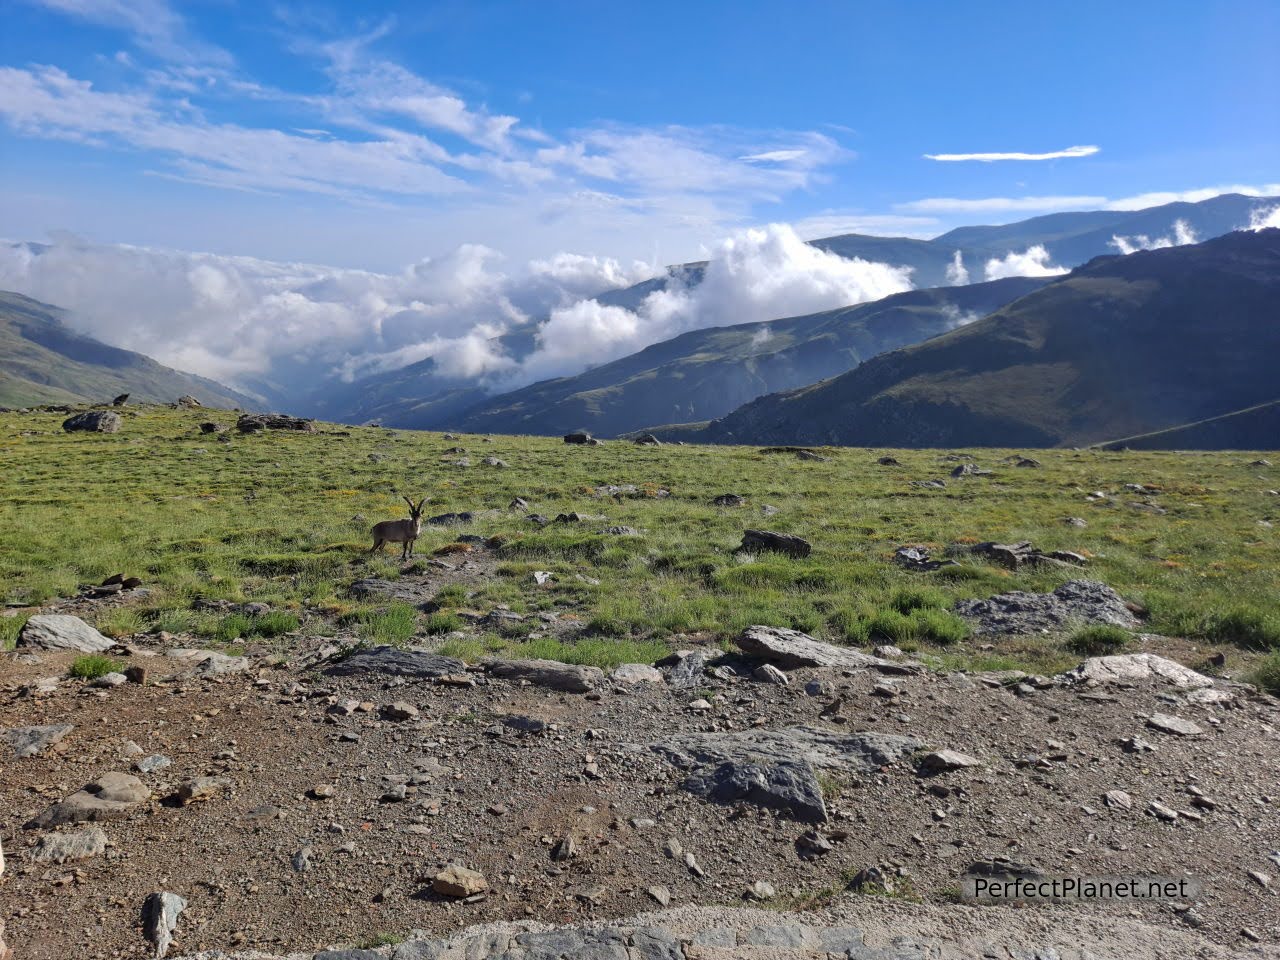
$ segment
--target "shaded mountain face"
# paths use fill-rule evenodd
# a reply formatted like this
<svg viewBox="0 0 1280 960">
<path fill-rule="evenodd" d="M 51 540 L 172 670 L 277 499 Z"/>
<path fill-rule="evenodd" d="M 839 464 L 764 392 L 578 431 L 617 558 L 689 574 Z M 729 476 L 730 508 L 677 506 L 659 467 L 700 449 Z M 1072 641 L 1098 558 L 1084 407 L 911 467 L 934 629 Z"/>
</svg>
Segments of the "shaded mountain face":
<svg viewBox="0 0 1280 960">
<path fill-rule="evenodd" d="M 121 393 L 129 393 L 134 401 L 173 402 L 183 395 L 196 396 L 204 405 L 221 407 L 254 406 L 254 400 L 214 381 L 171 369 L 141 354 L 110 346 L 72 331 L 63 324 L 60 309 L 16 293 L 0 292 L 0 405 L 13 407 L 52 403 L 106 402 Z"/>
<path fill-rule="evenodd" d="M 693 331 L 576 376 L 545 381 L 488 400 L 463 415 L 454 425 L 466 431 L 554 435 L 584 429 L 604 438 L 640 429 L 650 423 L 713 419 L 763 394 L 798 387 L 845 371 L 877 354 L 926 339 L 972 321 L 1046 284 L 1045 278 L 1012 278 L 990 283 L 907 292 L 870 303 L 799 317 Z"/>
<path fill-rule="evenodd" d="M 369 376 L 348 384 L 326 383 L 310 397 L 297 399 L 294 407 L 317 416 L 356 423 L 375 419 L 389 426 L 445 429 L 459 427 L 550 432 L 583 427 L 606 434 L 635 429 L 637 423 L 670 422 L 716 417 L 754 397 L 841 373 L 877 352 L 869 341 L 828 354 L 820 340 L 809 338 L 813 352 L 806 356 L 798 344 L 790 354 L 769 350 L 759 359 L 744 354 L 739 338 L 704 329 L 675 339 L 672 353 L 663 353 L 665 343 L 575 377 L 496 394 L 493 385 L 444 374 L 430 358 L 396 371 Z M 1008 225 L 963 227 L 931 240 L 850 234 L 813 241 L 813 245 L 841 256 L 910 267 L 916 289 L 953 285 L 955 255 L 972 281 L 983 281 L 987 262 L 1043 245 L 1049 264 L 1068 268 L 1117 250 L 1112 238 L 1120 236 L 1135 246 L 1175 239 L 1180 220 L 1194 237 L 1213 237 L 1248 224 L 1253 213 L 1276 202 L 1230 194 L 1198 203 L 1176 203 L 1139 211 L 1102 211 L 1052 214 Z M 635 310 L 649 293 L 666 288 L 672 276 L 685 286 L 698 284 L 706 264 L 695 263 L 673 268 L 669 275 L 596 297 L 603 304 Z M 496 338 L 501 351 L 517 363 L 536 350 L 538 322 Z M 947 327 L 923 323 L 916 327 L 917 339 L 936 334 Z M 891 349 L 914 340 L 888 337 L 880 349 Z M 625 406 L 644 411 L 634 418 L 618 415 Z M 681 370 L 667 365 L 678 356 L 688 365 Z M 774 321 L 772 334 L 783 335 L 782 321 Z"/>
<path fill-rule="evenodd" d="M 681 431 L 682 438 L 732 443 L 825 443 L 860 446 L 1047 446 L 1090 444 L 1164 430 L 1270 402 L 1277 396 L 1275 358 L 1280 355 L 1280 230 L 1229 234 L 1205 243 L 1097 259 L 979 321 L 932 340 L 879 356 L 840 376 L 796 391 L 765 396 L 702 429 Z"/>
</svg>

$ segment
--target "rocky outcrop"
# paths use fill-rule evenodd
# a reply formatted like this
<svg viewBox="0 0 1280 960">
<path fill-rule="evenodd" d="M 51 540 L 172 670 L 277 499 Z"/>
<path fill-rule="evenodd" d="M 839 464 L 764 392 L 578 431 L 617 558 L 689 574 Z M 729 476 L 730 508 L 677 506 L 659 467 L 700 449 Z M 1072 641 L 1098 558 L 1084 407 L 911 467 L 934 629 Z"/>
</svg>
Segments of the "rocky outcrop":
<svg viewBox="0 0 1280 960">
<path fill-rule="evenodd" d="M 279 414 L 243 414 L 237 419 L 236 428 L 240 433 L 254 433 L 269 430 L 280 430 L 304 432 L 315 432 L 314 420 Z"/>
<path fill-rule="evenodd" d="M 1096 684 L 1131 684 L 1137 682 L 1154 681 L 1186 689 L 1198 689 L 1212 687 L 1214 683 L 1213 679 L 1171 660 L 1150 653 L 1139 653 L 1088 658 L 1072 670 L 1061 675 L 1062 679 L 1073 683 Z"/>
<path fill-rule="evenodd" d="M 123 418 L 117 413 L 110 411 L 86 411 L 68 418 L 62 424 L 63 430 L 67 432 L 85 432 L 118 433 L 123 424 Z"/>
<path fill-rule="evenodd" d="M 1138 625 L 1138 621 L 1121 597 L 1109 585 L 1093 580 L 1071 580 L 1046 595 L 1019 591 L 998 595 L 985 600 L 961 600 L 955 606 L 955 612 L 971 623 L 976 634 L 1027 634 L 1062 630 L 1089 624 L 1108 624 L 1132 629 Z"/>
<path fill-rule="evenodd" d="M 43 614 L 30 617 L 23 627 L 18 639 L 18 646 L 49 650 L 67 650 L 90 653 L 103 652 L 116 644 L 79 618 L 74 616 L 59 614 Z"/>
<path fill-rule="evenodd" d="M 837 667 L 859 669 L 869 668 L 895 673 L 916 672 L 921 666 L 913 661 L 891 661 L 852 649 L 819 641 L 802 632 L 786 628 L 756 625 L 747 627 L 735 642 L 744 653 L 761 658 L 785 669 L 805 667 Z"/>
<path fill-rule="evenodd" d="M 324 672 L 332 676 L 350 676 L 360 674 L 384 674 L 388 675 L 433 678 L 464 673 L 467 665 L 461 660 L 421 650 L 407 650 L 385 645 L 357 651 L 330 665 Z"/>
<path fill-rule="evenodd" d="M 72 724 L 64 723 L 13 728 L 0 732 L 0 738 L 8 742 L 19 759 L 35 756 L 62 740 L 74 728 Z"/>
<path fill-rule="evenodd" d="M 25 825 L 29 828 L 48 828 L 64 824 L 115 819 L 123 816 L 150 797 L 150 791 L 138 778 L 128 774 L 109 772 L 50 807 Z"/>
<path fill-rule="evenodd" d="M 596 667 L 569 664 L 546 660 L 503 660 L 490 661 L 488 668 L 490 675 L 502 679 L 527 682 L 533 685 L 563 692 L 578 693 L 589 693 L 604 683 L 604 672 Z"/>
</svg>

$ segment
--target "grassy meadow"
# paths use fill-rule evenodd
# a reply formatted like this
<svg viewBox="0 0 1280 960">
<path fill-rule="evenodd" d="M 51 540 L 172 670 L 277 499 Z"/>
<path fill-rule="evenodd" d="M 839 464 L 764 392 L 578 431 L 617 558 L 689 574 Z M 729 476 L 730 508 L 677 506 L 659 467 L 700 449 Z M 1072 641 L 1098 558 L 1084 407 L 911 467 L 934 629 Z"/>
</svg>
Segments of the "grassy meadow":
<svg viewBox="0 0 1280 960">
<path fill-rule="evenodd" d="M 118 573 L 141 576 L 152 593 L 138 604 L 104 610 L 96 626 L 114 637 L 161 631 L 196 635 L 207 645 L 233 648 L 250 640 L 287 647 L 299 633 L 398 643 L 435 643 L 470 660 L 498 650 L 602 665 L 655 658 L 690 633 L 725 641 L 749 623 L 790 626 L 832 641 L 860 645 L 891 641 L 943 667 L 1058 669 L 1073 663 L 1100 638 L 1043 637 L 977 641 L 948 610 L 955 600 L 1018 589 L 1045 591 L 1074 576 L 1101 579 L 1150 612 L 1145 630 L 1236 651 L 1243 662 L 1280 657 L 1280 528 L 1280 468 L 1248 466 L 1255 453 L 966 450 L 994 476 L 951 479 L 947 451 L 831 449 L 826 463 L 746 447 L 640 446 L 618 440 L 590 449 L 547 438 L 464 436 L 321 425 L 317 434 L 200 435 L 199 421 L 235 422 L 232 412 L 132 407 L 121 434 L 64 434 L 59 413 L 0 414 L 0 603 L 31 608 Z M 425 514 L 490 511 L 466 527 L 424 528 L 416 552 L 424 559 L 465 533 L 502 538 L 487 579 L 442 587 L 431 615 L 402 604 L 357 603 L 346 592 L 355 578 L 401 576 L 398 547 L 370 558 L 368 529 L 375 521 L 407 515 L 401 495 L 430 498 Z M 1007 570 L 975 559 L 934 573 L 906 573 L 891 563 L 895 547 L 922 542 L 940 551 L 948 543 L 1025 540 L 1043 549 L 1070 549 L 1091 557 L 1088 570 Z M 486 612 L 498 604 L 520 612 L 556 611 L 587 624 L 577 642 L 527 637 L 542 624 L 533 616 L 497 635 L 480 630 L 459 613 Z M 734 554 L 746 526 L 800 534 L 815 546 L 809 559 Z M 609 519 L 537 527 L 507 505 L 518 495 L 545 517 L 575 511 Z M 201 610 L 199 600 L 265 601 L 273 612 L 259 616 Z M 601 484 L 635 484 L 641 495 L 618 499 L 593 493 Z M 718 509 L 709 501 L 722 492 L 744 495 L 746 507 Z M 0 618 L 0 646 L 12 642 L 23 618 Z M 1016 468 L 1004 460 L 1016 452 L 1035 456 L 1040 469 Z M 614 524 L 639 528 L 641 536 L 611 536 L 598 531 Z M 945 477 L 946 489 L 916 489 L 908 481 Z M 1093 490 L 1117 494 L 1108 504 L 1085 501 Z M 1124 491 L 1128 482 L 1156 488 L 1152 497 Z M 1164 515 L 1132 508 L 1133 501 L 1160 504 Z M 535 569 L 556 575 L 546 586 L 534 582 Z M 489 455 L 507 461 L 506 470 L 482 464 Z M 1063 523 L 1069 515 L 1086 519 L 1085 529 Z M 1124 649 L 1125 637 L 1111 637 L 1107 649 Z M 876 464 L 890 452 L 902 466 Z"/>
</svg>

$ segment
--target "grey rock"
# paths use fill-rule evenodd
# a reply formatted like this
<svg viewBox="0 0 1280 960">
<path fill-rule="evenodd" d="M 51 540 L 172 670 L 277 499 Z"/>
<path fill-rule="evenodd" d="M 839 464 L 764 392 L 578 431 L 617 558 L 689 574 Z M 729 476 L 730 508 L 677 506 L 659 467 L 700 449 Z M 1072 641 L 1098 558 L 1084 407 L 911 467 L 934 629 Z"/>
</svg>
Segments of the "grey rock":
<svg viewBox="0 0 1280 960">
<path fill-rule="evenodd" d="M 68 418 L 62 424 L 63 431 L 69 432 L 84 431 L 88 432 L 115 433 L 119 432 L 123 424 L 123 418 L 117 413 L 110 411 L 86 411 Z"/>
<path fill-rule="evenodd" d="M 596 667 L 568 664 L 546 660 L 503 660 L 492 661 L 488 666 L 489 673 L 498 678 L 516 681 L 526 681 L 534 685 L 564 692 L 588 693 L 604 683 L 604 672 Z"/>
<path fill-rule="evenodd" d="M 17 645 L 48 650 L 69 650 L 90 653 L 103 652 L 115 646 L 114 642 L 77 617 L 63 614 L 43 614 L 30 617 L 20 632 Z"/>
<path fill-rule="evenodd" d="M 746 504 L 746 498 L 740 495 L 730 493 L 717 496 L 711 501 L 713 505 L 720 507 L 740 507 Z"/>
<path fill-rule="evenodd" d="M 1153 680 L 1186 689 L 1207 688 L 1213 686 L 1214 681 L 1210 678 L 1168 659 L 1149 653 L 1138 653 L 1088 658 L 1072 670 L 1061 675 L 1062 679 L 1072 682 L 1097 683 L 1126 683 Z"/>
<path fill-rule="evenodd" d="M 1204 732 L 1202 728 L 1193 722 L 1175 716 L 1159 713 L 1155 713 L 1148 718 L 1147 725 L 1153 729 L 1179 736 L 1198 736 Z"/>
<path fill-rule="evenodd" d="M 1091 580 L 1073 580 L 1065 583 L 1049 594 L 1039 594 L 1017 591 L 995 596 L 985 600 L 961 600 L 955 606 L 955 612 L 971 623 L 978 634 L 1013 634 L 1063 630 L 1075 625 L 1097 623 L 1133 628 L 1139 623 L 1120 596 L 1106 584 Z"/>
<path fill-rule="evenodd" d="M 926 753 L 919 759 L 918 769 L 924 775 L 929 776 L 971 767 L 981 766 L 981 761 L 962 753 L 951 750 L 943 750 Z"/>
<path fill-rule="evenodd" d="M 688 791 L 718 803 L 749 802 L 787 813 L 796 819 L 811 822 L 825 822 L 827 814 L 815 768 L 826 768 L 865 773 L 906 757 L 922 747 L 920 741 L 909 737 L 876 733 L 840 734 L 817 728 L 801 727 L 772 730 L 682 734 L 650 747 L 689 775 L 682 785 Z"/>
<path fill-rule="evenodd" d="M 786 674 L 771 664 L 766 663 L 758 667 L 753 673 L 755 678 L 764 682 L 782 686 L 789 685 L 790 681 Z"/>
<path fill-rule="evenodd" d="M 47 828 L 70 823 L 100 821 L 120 818 L 150 797 L 150 791 L 136 776 L 110 771 L 51 807 L 26 824 L 27 828 Z"/>
<path fill-rule="evenodd" d="M 242 656 L 229 656 L 216 651 L 192 649 L 176 649 L 166 652 L 168 657 L 181 661 L 184 667 L 179 675 L 191 678 L 209 678 L 234 674 L 246 671 L 250 665 L 250 659 Z"/>
<path fill-rule="evenodd" d="M 922 545 L 909 545 L 896 548 L 894 556 L 894 562 L 904 569 L 921 572 L 930 572 L 941 568 L 960 565 L 958 561 L 952 560 L 938 560 L 932 559 L 930 549 Z"/>
<path fill-rule="evenodd" d="M 0 732 L 0 736 L 9 743 L 18 758 L 25 758 L 35 756 L 62 740 L 75 727 L 71 724 L 65 723 L 13 728 Z"/>
<path fill-rule="evenodd" d="M 427 651 L 402 649 L 390 646 L 378 646 L 365 650 L 360 650 L 329 666 L 324 673 L 333 676 L 348 676 L 364 674 L 377 674 L 431 678 L 462 673 L 466 671 L 466 664 L 459 659 L 443 656 Z"/>
<path fill-rule="evenodd" d="M 619 665 L 609 677 L 615 682 L 628 684 L 649 683 L 662 683 L 664 679 L 663 674 L 656 668 L 648 664 L 629 663 Z"/>
<path fill-rule="evenodd" d="M 693 689 L 701 684 L 708 662 L 713 656 L 704 650 L 694 650 L 692 651 L 679 651 L 671 658 L 669 682 L 672 687 L 681 690 Z M 667 664 L 665 659 L 661 664 Z"/>
<path fill-rule="evenodd" d="M 141 758 L 134 763 L 134 768 L 139 772 L 145 774 L 151 773 L 169 767 L 172 763 L 171 759 L 166 756 L 157 754 Z"/>
<path fill-rule="evenodd" d="M 30 851 L 30 858 L 37 862 L 50 862 L 59 864 L 69 861 L 85 859 L 102 854 L 107 847 L 108 839 L 104 831 L 94 825 L 82 829 L 44 834 Z"/>
<path fill-rule="evenodd" d="M 809 557 L 813 546 L 805 539 L 795 535 L 761 530 L 748 529 L 744 531 L 742 541 L 736 551 L 753 553 L 762 552 L 779 552 L 795 558 Z"/>
<path fill-rule="evenodd" d="M 565 444 L 576 445 L 593 445 L 593 438 L 588 432 L 575 432 L 563 436 L 563 441 Z"/>
<path fill-rule="evenodd" d="M 142 919 L 144 936 L 154 945 L 154 957 L 160 960 L 166 956 L 171 945 L 180 914 L 185 910 L 187 903 L 181 896 L 168 892 L 154 892 L 147 896 L 142 908 Z"/>
<path fill-rule="evenodd" d="M 813 667 L 838 667 L 860 669 L 870 668 L 895 673 L 915 672 L 921 665 L 910 661 L 892 661 L 869 655 L 853 649 L 822 642 L 801 632 L 787 628 L 754 625 L 746 628 L 735 642 L 744 653 L 765 659 L 784 668 Z"/>
</svg>

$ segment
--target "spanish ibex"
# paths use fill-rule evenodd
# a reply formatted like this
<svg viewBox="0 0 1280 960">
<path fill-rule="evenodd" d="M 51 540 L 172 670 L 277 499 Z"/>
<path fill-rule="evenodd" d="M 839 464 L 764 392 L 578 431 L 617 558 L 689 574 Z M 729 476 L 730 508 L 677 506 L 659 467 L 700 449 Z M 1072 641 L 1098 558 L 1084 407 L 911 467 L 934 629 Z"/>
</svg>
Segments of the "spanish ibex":
<svg viewBox="0 0 1280 960">
<path fill-rule="evenodd" d="M 412 556 L 414 543 L 421 530 L 421 514 L 427 498 L 423 498 L 416 506 L 410 498 L 404 497 L 410 508 L 411 513 L 409 519 L 383 521 L 374 525 L 371 531 L 374 543 L 369 553 L 378 552 L 386 543 L 403 543 L 402 562 Z"/>
</svg>

